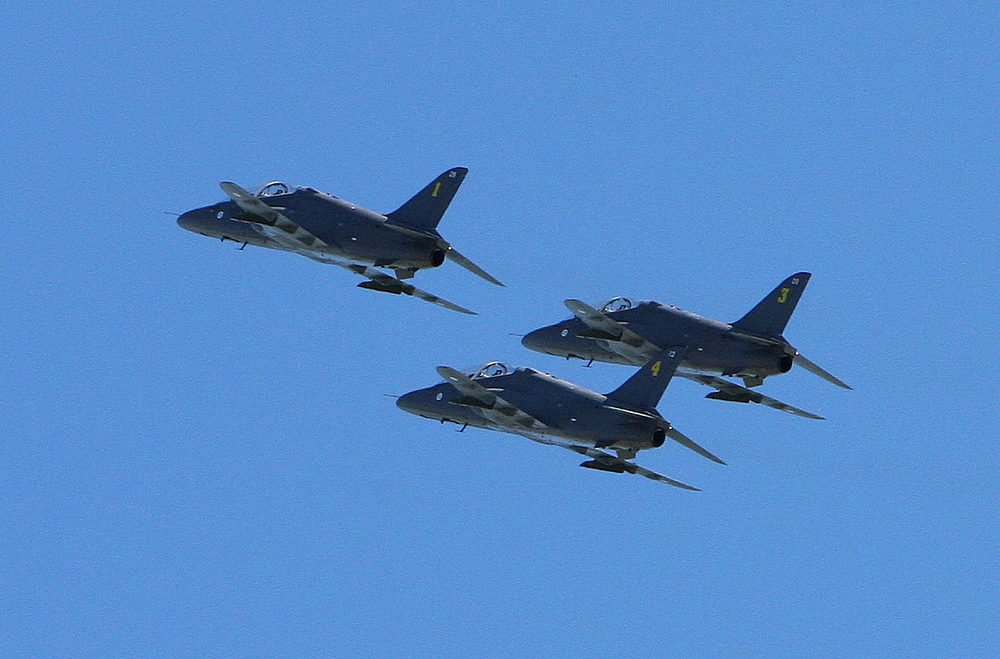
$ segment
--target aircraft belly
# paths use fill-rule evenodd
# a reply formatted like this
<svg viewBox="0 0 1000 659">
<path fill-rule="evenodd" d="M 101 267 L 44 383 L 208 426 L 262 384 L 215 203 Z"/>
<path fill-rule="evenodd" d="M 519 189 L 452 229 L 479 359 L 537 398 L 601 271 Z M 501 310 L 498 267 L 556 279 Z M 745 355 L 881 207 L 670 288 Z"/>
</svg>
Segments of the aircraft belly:
<svg viewBox="0 0 1000 659">
<path fill-rule="evenodd" d="M 743 377 L 764 376 L 779 374 L 778 358 L 770 355 L 763 356 L 757 355 L 741 355 L 729 353 L 713 354 L 706 351 L 702 353 L 694 353 L 690 359 L 685 359 L 679 371 L 700 374 Z"/>
</svg>

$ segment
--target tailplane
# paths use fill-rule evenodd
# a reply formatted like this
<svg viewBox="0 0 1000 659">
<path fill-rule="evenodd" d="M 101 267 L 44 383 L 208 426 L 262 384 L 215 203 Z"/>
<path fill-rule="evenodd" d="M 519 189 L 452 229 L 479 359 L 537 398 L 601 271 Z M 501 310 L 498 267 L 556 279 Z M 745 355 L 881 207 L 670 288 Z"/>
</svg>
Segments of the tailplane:
<svg viewBox="0 0 1000 659">
<path fill-rule="evenodd" d="M 667 348 L 648 362 L 636 373 L 615 390 L 607 394 L 608 400 L 630 407 L 638 409 L 655 409 L 683 357 L 686 349 L 683 345 Z"/>
<path fill-rule="evenodd" d="M 811 274 L 807 272 L 801 272 L 787 278 L 749 312 L 739 320 L 732 324 L 733 329 L 751 334 L 775 337 L 780 337 L 784 330 L 809 280 Z"/>
<path fill-rule="evenodd" d="M 425 231 L 434 231 L 455 195 L 468 172 L 468 168 L 460 167 L 455 167 L 443 173 L 398 209 L 386 215 L 390 221 L 408 227 Z"/>
</svg>

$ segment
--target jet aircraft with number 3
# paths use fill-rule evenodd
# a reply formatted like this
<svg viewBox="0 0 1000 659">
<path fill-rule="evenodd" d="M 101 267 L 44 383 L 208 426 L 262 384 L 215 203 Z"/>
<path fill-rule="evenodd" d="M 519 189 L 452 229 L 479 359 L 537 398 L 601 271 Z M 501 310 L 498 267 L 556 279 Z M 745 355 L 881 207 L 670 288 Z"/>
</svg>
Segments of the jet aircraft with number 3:
<svg viewBox="0 0 1000 659">
<path fill-rule="evenodd" d="M 684 353 L 684 347 L 671 347 L 655 355 L 635 374 L 613 392 L 603 395 L 533 369 L 524 367 L 510 368 L 496 361 L 467 374 L 443 365 L 436 370 L 447 382 L 408 393 L 398 398 L 397 406 L 410 413 L 432 419 L 469 426 L 520 435 L 537 442 L 562 447 L 590 458 L 579 466 L 604 471 L 635 474 L 688 490 L 698 489 L 631 462 L 639 451 L 659 447 L 669 438 L 713 461 L 724 464 L 720 459 L 678 431 L 655 410 Z"/>
<path fill-rule="evenodd" d="M 683 345 L 687 348 L 684 359 L 676 375 L 718 389 L 707 398 L 737 402 L 753 402 L 807 418 L 818 419 L 822 417 L 788 405 L 751 389 L 762 384 L 767 376 L 788 372 L 795 364 L 842 388 L 850 387 L 803 356 L 782 335 L 811 275 L 807 272 L 801 272 L 787 278 L 741 319 L 730 325 L 649 300 L 634 304 L 628 298 L 616 297 L 598 310 L 578 300 L 564 301 L 575 318 L 533 331 L 523 337 L 522 344 L 529 349 L 557 356 L 621 364 L 640 365 L 667 346 Z M 745 387 L 728 380 L 726 376 L 743 377 Z"/>
<path fill-rule="evenodd" d="M 368 279 L 359 287 L 396 294 L 406 294 L 468 315 L 474 312 L 406 283 L 420 269 L 440 266 L 447 258 L 491 283 L 502 286 L 500 282 L 457 251 L 437 231 L 438 224 L 468 172 L 467 168 L 455 167 L 443 173 L 397 210 L 383 215 L 308 187 L 293 188 L 281 182 L 270 183 L 254 195 L 234 183 L 223 182 L 219 185 L 231 200 L 182 213 L 177 223 L 185 229 L 214 238 L 297 253 L 317 261 L 342 267 Z M 393 276 L 377 268 L 391 268 Z"/>
</svg>

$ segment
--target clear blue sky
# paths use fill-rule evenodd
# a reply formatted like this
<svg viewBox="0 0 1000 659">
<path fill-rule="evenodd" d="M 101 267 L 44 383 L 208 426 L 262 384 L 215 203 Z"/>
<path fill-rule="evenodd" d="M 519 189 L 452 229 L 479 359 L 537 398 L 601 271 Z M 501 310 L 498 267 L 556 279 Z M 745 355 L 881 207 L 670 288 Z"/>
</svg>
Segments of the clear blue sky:
<svg viewBox="0 0 1000 659">
<path fill-rule="evenodd" d="M 993 3 L 833 3 L 821 8 L 709 3 L 113 3 L 15 2 L 6 6 L 0 45 L 4 246 L 0 253 L 0 656 L 409 657 L 832 657 L 995 656 L 1000 654 L 998 385 L 1000 17 Z M 706 388 L 682 380 L 671 385 L 659 408 L 675 426 L 729 462 L 721 467 L 675 445 L 644 453 L 640 463 L 704 489 L 690 494 L 643 479 L 578 469 L 578 456 L 512 436 L 448 427 L 401 413 L 388 396 L 437 382 L 434 367 L 497 359 L 535 366 L 597 390 L 611 390 L 632 371 L 528 353 L 513 335 L 565 317 L 564 297 L 596 301 L 620 294 L 658 300 L 723 320 L 735 320 L 783 278 L 801 269 L 814 274 L 785 335 L 806 355 L 856 388 L 845 392 L 799 369 L 765 384 L 769 394 L 828 417 L 818 423 L 762 408 L 705 400 Z M 379 211 L 392 210 L 440 172 L 458 164 L 472 170 L 440 226 L 443 236 L 509 286 L 495 288 L 451 264 L 418 275 L 417 284 L 482 314 L 469 318 L 414 300 L 357 289 L 358 277 L 292 255 L 216 242 L 182 231 L 169 214 L 222 200 L 219 180 L 251 186 L 275 179 L 313 186 Z"/>
</svg>

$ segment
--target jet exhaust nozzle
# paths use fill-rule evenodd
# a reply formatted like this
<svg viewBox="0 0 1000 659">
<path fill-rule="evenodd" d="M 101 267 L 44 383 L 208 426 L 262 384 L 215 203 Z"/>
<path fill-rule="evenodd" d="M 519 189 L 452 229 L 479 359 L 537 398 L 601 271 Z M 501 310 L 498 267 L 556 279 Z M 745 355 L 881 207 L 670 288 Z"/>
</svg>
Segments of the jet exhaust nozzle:
<svg viewBox="0 0 1000 659">
<path fill-rule="evenodd" d="M 444 262 L 446 257 L 446 250 L 438 248 L 433 251 L 430 256 L 430 262 L 433 267 L 437 267 L 441 266 Z"/>
<path fill-rule="evenodd" d="M 781 373 L 786 373 L 791 370 L 794 362 L 794 357 L 786 353 L 779 360 L 778 366 Z"/>
<path fill-rule="evenodd" d="M 666 436 L 666 431 L 662 428 L 657 428 L 654 432 L 652 436 L 651 443 L 654 448 L 659 448 L 664 444 Z"/>
</svg>

